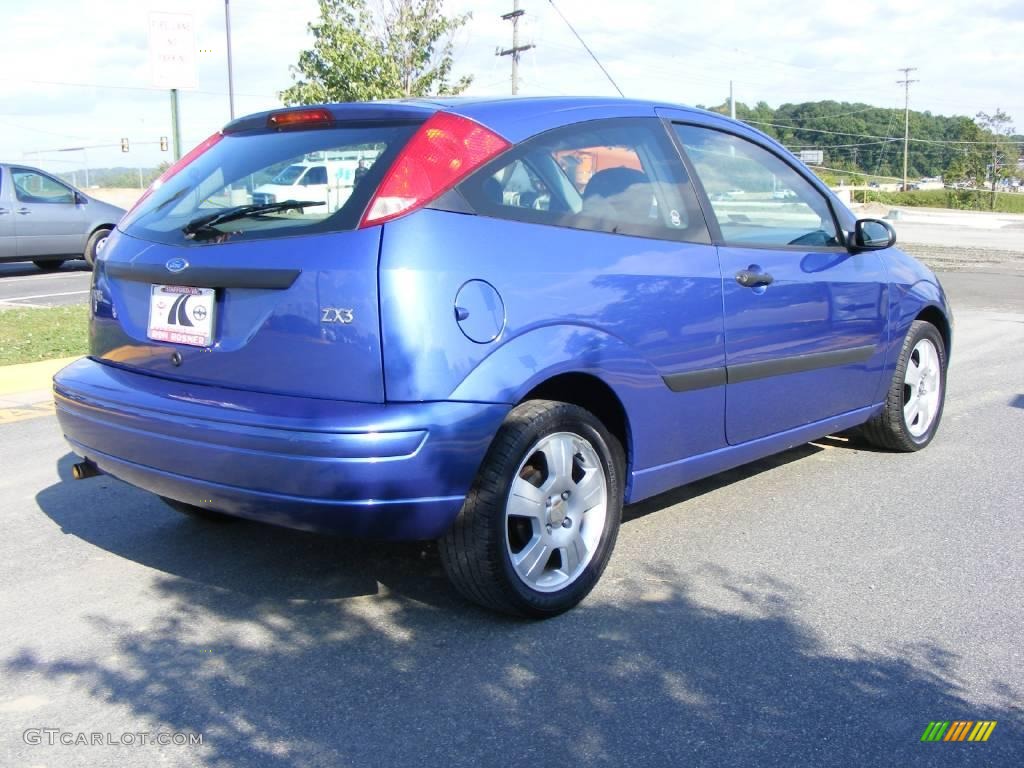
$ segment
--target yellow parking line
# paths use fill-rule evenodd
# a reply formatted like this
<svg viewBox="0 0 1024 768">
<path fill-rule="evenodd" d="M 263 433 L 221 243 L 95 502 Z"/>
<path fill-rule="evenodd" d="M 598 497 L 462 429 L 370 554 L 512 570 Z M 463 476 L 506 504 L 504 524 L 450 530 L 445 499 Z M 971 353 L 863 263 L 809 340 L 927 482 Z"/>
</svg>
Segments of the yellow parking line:
<svg viewBox="0 0 1024 768">
<path fill-rule="evenodd" d="M 13 408 L 0 409 L 0 425 L 53 415 L 55 410 L 53 401 L 45 401 L 36 404 Z"/>
</svg>

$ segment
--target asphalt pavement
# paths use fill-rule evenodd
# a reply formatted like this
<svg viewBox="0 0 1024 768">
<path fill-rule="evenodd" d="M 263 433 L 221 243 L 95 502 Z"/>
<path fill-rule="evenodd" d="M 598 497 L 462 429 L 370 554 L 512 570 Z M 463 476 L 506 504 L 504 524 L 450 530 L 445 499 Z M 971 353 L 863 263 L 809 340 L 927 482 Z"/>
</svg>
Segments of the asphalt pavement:
<svg viewBox="0 0 1024 768">
<path fill-rule="evenodd" d="M 182 517 L 151 496 L 106 477 L 71 481 L 71 457 L 52 414 L 0 425 L 0 677 L 0 766 L 478 766 L 534 764 L 627 766 L 1020 766 L 1024 755 L 1024 546 L 1024 355 L 1024 297 L 1015 283 L 956 273 L 942 276 L 956 307 L 956 333 L 945 419 L 933 445 L 918 454 L 888 454 L 842 438 L 825 439 L 701 482 L 629 509 L 610 568 L 590 598 L 565 616 L 537 624 L 498 617 L 464 603 L 447 585 L 434 547 L 356 542 L 247 523 L 209 524 Z M 998 721 L 986 743 L 921 743 L 921 734 L 933 720 Z M 202 735 L 202 745 L 141 745 L 156 732 Z"/>
<path fill-rule="evenodd" d="M 43 272 L 31 262 L 16 262 L 0 263 L 0 309 L 21 306 L 43 307 L 86 303 L 88 299 L 91 273 L 83 260 L 71 260 L 65 262 L 59 269 L 51 272 Z"/>
</svg>

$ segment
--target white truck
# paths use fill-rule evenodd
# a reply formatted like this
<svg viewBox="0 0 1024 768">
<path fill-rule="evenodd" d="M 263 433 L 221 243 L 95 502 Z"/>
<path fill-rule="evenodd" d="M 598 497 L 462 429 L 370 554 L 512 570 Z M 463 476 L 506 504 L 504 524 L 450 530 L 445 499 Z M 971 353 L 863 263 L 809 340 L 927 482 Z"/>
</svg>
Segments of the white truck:
<svg viewBox="0 0 1024 768">
<path fill-rule="evenodd" d="M 285 201 L 290 199 L 322 201 L 326 203 L 328 213 L 332 213 L 345 204 L 353 190 L 360 160 L 370 167 L 376 159 L 378 152 L 346 152 L 316 156 L 307 156 L 301 161 L 288 165 L 267 183 L 257 186 L 253 193 L 253 203 L 260 204 Z"/>
</svg>

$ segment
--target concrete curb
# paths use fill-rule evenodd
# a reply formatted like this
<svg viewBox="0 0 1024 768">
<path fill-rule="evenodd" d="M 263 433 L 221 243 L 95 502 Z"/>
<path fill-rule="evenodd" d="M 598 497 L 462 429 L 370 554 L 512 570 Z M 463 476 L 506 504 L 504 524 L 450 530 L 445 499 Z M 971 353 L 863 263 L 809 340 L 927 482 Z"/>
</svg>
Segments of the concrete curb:
<svg viewBox="0 0 1024 768">
<path fill-rule="evenodd" d="M 68 364 L 80 358 L 76 356 L 35 362 L 5 366 L 0 366 L 0 407 L 12 407 L 26 405 L 48 399 L 52 397 L 51 384 L 53 375 Z"/>
</svg>

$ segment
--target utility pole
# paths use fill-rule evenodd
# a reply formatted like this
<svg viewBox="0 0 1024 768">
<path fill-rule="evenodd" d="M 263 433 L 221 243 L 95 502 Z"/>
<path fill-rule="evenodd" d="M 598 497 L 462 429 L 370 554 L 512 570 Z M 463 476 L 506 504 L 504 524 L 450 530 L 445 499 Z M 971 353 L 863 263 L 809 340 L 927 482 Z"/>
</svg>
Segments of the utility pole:
<svg viewBox="0 0 1024 768">
<path fill-rule="evenodd" d="M 919 80 L 909 78 L 910 73 L 918 69 L 915 67 L 904 67 L 897 70 L 904 73 L 904 78 L 896 83 L 905 86 L 905 130 L 904 145 L 903 168 L 903 181 L 902 190 L 907 192 L 908 186 L 907 180 L 908 170 L 909 136 L 909 84 L 919 82 Z"/>
<path fill-rule="evenodd" d="M 225 0 L 225 23 L 226 35 L 227 57 L 228 81 L 229 109 L 230 119 L 234 121 L 235 115 L 232 58 L 231 33 L 230 11 L 229 0 Z"/>
<path fill-rule="evenodd" d="M 514 7 L 512 11 L 501 16 L 503 20 L 512 22 L 513 33 L 512 38 L 512 47 L 508 49 L 496 49 L 496 56 L 512 55 L 512 94 L 516 95 L 518 91 L 518 75 L 519 53 L 534 48 L 535 44 L 519 45 L 518 21 L 526 12 L 520 9 L 518 0 L 514 0 Z"/>
<path fill-rule="evenodd" d="M 170 89 L 171 101 L 172 139 L 173 155 L 175 162 L 181 158 L 181 139 L 179 117 L 179 110 L 178 89 Z"/>
<path fill-rule="evenodd" d="M 733 85 L 733 81 L 731 79 L 729 82 L 729 92 L 730 114 L 731 119 L 734 120 L 736 119 L 736 113 L 734 93 Z"/>
</svg>

